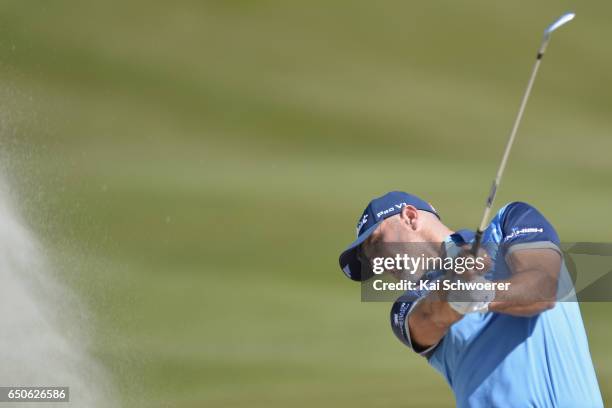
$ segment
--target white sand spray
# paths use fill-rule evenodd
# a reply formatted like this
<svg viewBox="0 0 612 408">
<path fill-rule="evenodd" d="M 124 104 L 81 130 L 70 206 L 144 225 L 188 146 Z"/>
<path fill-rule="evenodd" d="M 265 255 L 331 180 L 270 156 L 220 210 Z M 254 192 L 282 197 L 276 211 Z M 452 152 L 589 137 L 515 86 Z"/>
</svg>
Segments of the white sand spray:
<svg viewBox="0 0 612 408">
<path fill-rule="evenodd" d="M 44 403 L 45 407 L 55 406 L 72 407 L 118 407 L 109 379 L 101 365 L 89 353 L 89 318 L 84 306 L 69 289 L 62 284 L 57 274 L 45 259 L 44 252 L 36 238 L 20 218 L 11 199 L 7 184 L 0 174 L 0 386 L 70 386 L 70 403 Z M 40 403 L 20 403 L 14 405 L 23 408 L 29 406 L 41 407 Z M 3 407 L 11 405 L 6 403 L 0 403 Z"/>
</svg>

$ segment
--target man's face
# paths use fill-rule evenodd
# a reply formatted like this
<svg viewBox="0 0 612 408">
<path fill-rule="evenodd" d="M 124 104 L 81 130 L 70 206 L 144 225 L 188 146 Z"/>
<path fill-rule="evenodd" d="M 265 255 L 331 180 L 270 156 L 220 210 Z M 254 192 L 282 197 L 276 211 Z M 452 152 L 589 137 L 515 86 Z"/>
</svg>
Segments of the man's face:
<svg viewBox="0 0 612 408">
<path fill-rule="evenodd" d="M 399 254 L 402 258 L 405 254 L 409 257 L 419 257 L 425 253 L 421 235 L 418 231 L 410 227 L 410 224 L 402 219 L 400 215 L 395 215 L 383 221 L 370 237 L 362 244 L 360 250 L 362 262 L 366 262 L 372 267 L 373 258 L 381 257 L 385 258 L 389 257 L 394 258 Z M 388 270 L 397 279 L 403 279 L 412 280 L 421 276 L 424 271 L 417 271 L 410 273 L 412 271 L 400 270 Z"/>
</svg>

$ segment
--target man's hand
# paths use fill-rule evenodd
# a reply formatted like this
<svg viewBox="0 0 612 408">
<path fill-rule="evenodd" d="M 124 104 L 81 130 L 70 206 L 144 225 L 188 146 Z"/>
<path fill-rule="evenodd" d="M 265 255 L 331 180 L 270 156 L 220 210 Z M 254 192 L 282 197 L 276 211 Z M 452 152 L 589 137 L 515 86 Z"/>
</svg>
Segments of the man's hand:
<svg viewBox="0 0 612 408">
<path fill-rule="evenodd" d="M 457 270 L 453 271 L 455 275 L 461 276 L 464 280 L 468 281 L 485 274 L 492 268 L 492 261 L 487 251 L 481 246 L 478 250 L 478 255 L 474 256 L 472 253 L 472 249 L 470 245 L 463 245 L 456 258 L 464 259 L 463 264 L 468 263 L 475 266 L 474 268 L 466 269 L 465 271 L 461 270 Z"/>
<path fill-rule="evenodd" d="M 472 253 L 470 246 L 464 246 L 459 254 L 455 259 L 455 265 L 469 265 L 470 268 L 461 267 L 449 272 L 447 278 L 452 282 L 456 282 L 460 283 L 471 282 L 485 283 L 489 282 L 483 276 L 492 266 L 491 259 L 483 248 L 479 248 L 477 258 Z M 487 312 L 488 306 L 495 298 L 495 290 L 471 289 L 473 290 L 455 290 L 447 292 L 446 299 L 450 307 L 458 313 L 462 315 L 475 312 Z"/>
</svg>

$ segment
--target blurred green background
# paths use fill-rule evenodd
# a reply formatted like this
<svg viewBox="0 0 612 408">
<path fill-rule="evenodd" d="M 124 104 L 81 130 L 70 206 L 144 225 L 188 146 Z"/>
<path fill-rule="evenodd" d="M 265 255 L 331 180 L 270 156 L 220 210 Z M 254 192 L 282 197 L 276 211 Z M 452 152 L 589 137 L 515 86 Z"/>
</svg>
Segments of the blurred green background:
<svg viewBox="0 0 612 408">
<path fill-rule="evenodd" d="M 611 116 L 612 58 L 610 51 L 612 3 L 604 1 L 434 1 L 428 2 L 302 1 L 8 1 L 0 5 L 0 136 L 3 173 L 10 179 L 32 228 L 39 233 L 65 279 L 93 312 L 94 354 L 106 365 L 125 407 L 451 406 L 453 398 L 441 376 L 392 337 L 388 322 L 389 303 L 360 303 L 359 287 L 346 279 L 337 266 L 337 254 L 352 239 L 357 219 L 368 199 L 392 189 L 407 190 L 429 199 L 452 228 L 476 226 L 545 25 L 566 10 L 577 11 L 577 21 L 555 35 L 537 81 L 497 203 L 526 200 L 540 208 L 557 227 L 563 241 L 604 241 L 610 239 Z M 608 350 L 611 304 L 583 304 L 594 362 L 605 400 L 612 400 L 612 356 Z"/>
</svg>

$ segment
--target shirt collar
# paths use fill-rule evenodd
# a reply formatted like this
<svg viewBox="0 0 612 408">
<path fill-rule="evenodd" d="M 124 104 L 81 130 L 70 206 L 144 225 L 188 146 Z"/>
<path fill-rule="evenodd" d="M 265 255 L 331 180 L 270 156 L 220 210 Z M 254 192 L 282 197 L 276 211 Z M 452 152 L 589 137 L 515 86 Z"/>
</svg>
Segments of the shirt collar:
<svg viewBox="0 0 612 408">
<path fill-rule="evenodd" d="M 453 258 L 457 256 L 461 250 L 462 246 L 470 243 L 474 239 L 475 235 L 474 231 L 463 229 L 455 232 L 446 237 L 443 244 L 446 252 L 446 256 L 453 257 Z"/>
<path fill-rule="evenodd" d="M 475 232 L 472 231 L 467 229 L 462 229 L 457 231 L 449 236 L 457 245 L 462 245 L 469 244 L 475 237 Z"/>
</svg>

